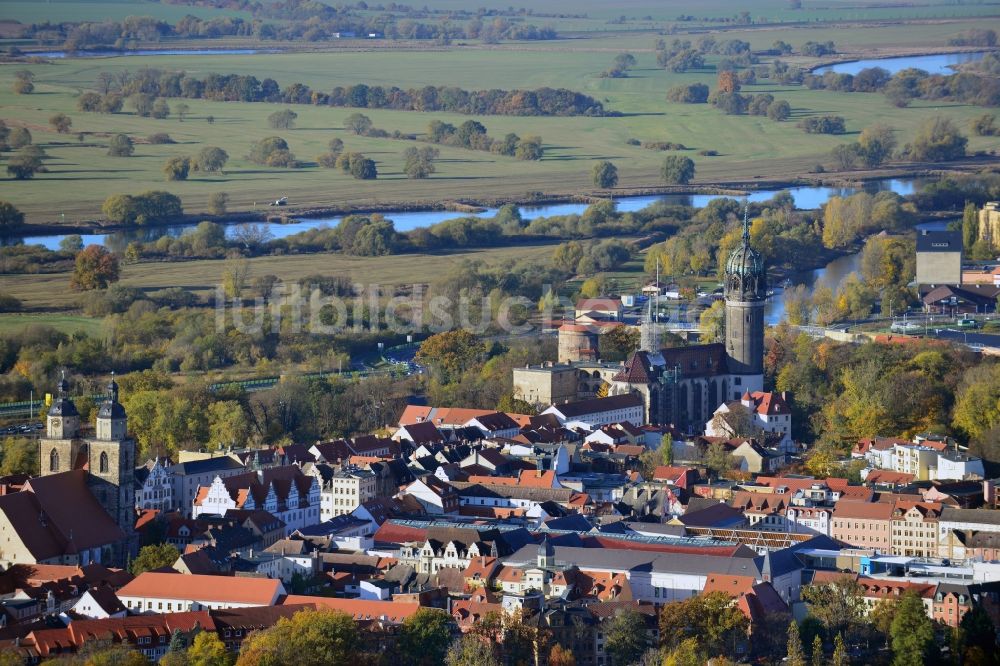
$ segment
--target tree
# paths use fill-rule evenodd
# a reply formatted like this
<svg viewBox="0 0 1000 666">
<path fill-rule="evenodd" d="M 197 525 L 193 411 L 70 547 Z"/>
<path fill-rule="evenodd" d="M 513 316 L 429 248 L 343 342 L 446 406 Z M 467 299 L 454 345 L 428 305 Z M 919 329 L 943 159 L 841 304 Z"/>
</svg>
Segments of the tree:
<svg viewBox="0 0 1000 666">
<path fill-rule="evenodd" d="M 915 592 L 908 590 L 900 597 L 895 615 L 890 628 L 893 656 L 892 666 L 922 666 L 926 661 L 928 653 L 934 642 L 934 627 L 927 615 L 921 599 Z"/>
<path fill-rule="evenodd" d="M 736 644 L 745 638 L 748 625 L 748 620 L 739 609 L 735 607 L 730 596 L 722 592 L 711 592 L 681 601 L 665 604 L 660 613 L 659 623 L 661 648 L 668 651 L 678 649 L 686 639 L 694 638 L 698 640 L 702 651 L 710 656 L 724 655 L 733 659 L 737 656 Z"/>
<path fill-rule="evenodd" d="M 66 134 L 64 133 L 69 133 L 72 126 L 72 119 L 64 113 L 57 113 L 49 118 L 49 124 L 56 132 Z"/>
<path fill-rule="evenodd" d="M 370 118 L 360 113 L 352 113 L 344 121 L 345 128 L 352 133 L 358 135 L 365 135 L 372 129 L 373 124 Z"/>
<path fill-rule="evenodd" d="M 809 606 L 809 613 L 822 622 L 828 636 L 844 634 L 848 637 L 862 625 L 866 609 L 863 590 L 855 579 L 843 576 L 831 582 L 820 585 L 812 585 L 802 589 L 802 597 Z"/>
<path fill-rule="evenodd" d="M 209 195 L 208 206 L 209 212 L 214 215 L 224 215 L 227 211 L 227 204 L 230 196 L 224 192 L 216 192 Z"/>
<path fill-rule="evenodd" d="M 705 655 L 702 651 L 697 638 L 692 637 L 684 640 L 675 648 L 667 653 L 663 660 L 663 666 L 704 666 L 707 660 Z"/>
<path fill-rule="evenodd" d="M 605 652 L 610 658 L 610 663 L 614 666 L 631 664 L 639 659 L 646 650 L 649 644 L 649 633 L 647 627 L 647 617 L 638 611 L 631 609 L 624 609 L 616 613 L 605 625 Z"/>
<path fill-rule="evenodd" d="M 600 357 L 610 362 L 626 361 L 639 346 L 640 334 L 638 328 L 626 326 L 617 326 L 599 337 Z"/>
<path fill-rule="evenodd" d="M 452 618 L 446 613 L 436 609 L 422 608 L 403 622 L 400 633 L 399 644 L 401 651 L 410 657 L 413 664 L 437 665 L 443 663 L 451 641 Z"/>
<path fill-rule="evenodd" d="M 296 120 L 299 115 L 290 109 L 276 111 L 268 116 L 268 126 L 272 129 L 292 129 Z"/>
<path fill-rule="evenodd" d="M 137 556 L 130 564 L 129 570 L 132 574 L 137 576 L 141 573 L 171 566 L 176 562 L 180 554 L 176 547 L 168 543 L 148 545 L 141 548 Z"/>
<path fill-rule="evenodd" d="M 187 656 L 190 666 L 229 666 L 233 661 L 231 654 L 215 632 L 201 631 L 195 637 L 187 652 Z"/>
<path fill-rule="evenodd" d="M 824 666 L 823 642 L 820 636 L 817 634 L 814 638 L 812 645 L 811 662 L 812 666 Z"/>
<path fill-rule="evenodd" d="M 3 453 L 0 471 L 3 475 L 20 474 L 34 475 L 38 473 L 38 444 L 25 437 L 5 437 L 2 448 Z"/>
<path fill-rule="evenodd" d="M 974 202 L 967 202 L 963 211 L 962 226 L 963 247 L 970 248 L 976 243 L 979 238 L 979 229 L 978 208 Z"/>
<path fill-rule="evenodd" d="M 0 237 L 6 237 L 16 233 L 20 230 L 24 223 L 24 214 L 9 202 L 0 200 Z"/>
<path fill-rule="evenodd" d="M 790 117 L 791 111 L 790 104 L 784 100 L 775 100 L 768 105 L 766 112 L 767 117 L 772 121 L 779 122 L 786 120 Z"/>
<path fill-rule="evenodd" d="M 106 648 L 101 642 L 96 643 L 97 648 L 90 652 L 85 652 L 85 666 L 149 666 L 150 662 L 143 654 L 124 645 L 112 645 Z"/>
<path fill-rule="evenodd" d="M 141 93 L 137 93 L 130 96 L 128 100 L 130 105 L 139 117 L 148 117 L 152 114 L 155 98 L 149 94 Z"/>
<path fill-rule="evenodd" d="M 212 445 L 227 445 L 231 447 L 241 446 L 249 439 L 251 426 L 244 408 L 237 400 L 224 400 L 211 403 L 207 409 L 210 443 Z"/>
<path fill-rule="evenodd" d="M 7 173 L 17 180 L 25 180 L 33 178 L 36 173 L 44 169 L 42 161 L 42 157 L 44 153 L 41 149 L 31 145 L 26 145 L 18 150 L 16 154 L 10 158 L 7 167 Z"/>
<path fill-rule="evenodd" d="M 569 241 L 564 243 L 559 244 L 553 252 L 552 261 L 553 265 L 562 272 L 572 275 L 576 273 L 580 261 L 584 255 L 584 248 L 578 241 Z"/>
<path fill-rule="evenodd" d="M 224 292 L 227 298 L 233 299 L 240 298 L 248 280 L 250 272 L 250 265 L 248 261 L 240 255 L 234 253 L 226 260 L 223 271 L 222 280 Z"/>
<path fill-rule="evenodd" d="M 989 364 L 984 363 L 967 369 L 963 375 L 956 394 L 955 405 L 953 413 L 953 425 L 968 436 L 974 443 L 983 438 L 993 429 L 1000 425 L 1000 364 L 995 363 Z M 999 460 L 994 456 L 990 456 L 990 460 Z"/>
<path fill-rule="evenodd" d="M 608 189 L 616 187 L 618 180 L 618 172 L 616 167 L 609 161 L 600 161 L 593 167 L 593 181 L 595 186 L 604 189 Z"/>
<path fill-rule="evenodd" d="M 916 161 L 939 162 L 957 159 L 964 157 L 968 140 L 959 130 L 956 124 L 949 118 L 938 116 L 926 120 L 919 129 L 913 141 L 908 147 L 906 153 L 909 158 Z"/>
<path fill-rule="evenodd" d="M 271 136 L 252 143 L 248 159 L 252 162 L 260 165 L 284 167 L 293 167 L 297 166 L 294 155 L 290 151 L 287 143 L 282 137 Z"/>
<path fill-rule="evenodd" d="M 180 629 L 175 629 L 172 633 L 170 642 L 168 646 L 168 653 L 182 653 L 186 651 L 187 647 L 186 639 Z"/>
<path fill-rule="evenodd" d="M 83 249 L 83 241 L 81 236 L 77 234 L 69 234 L 59 241 L 59 250 L 63 252 L 73 253 L 74 254 Z"/>
<path fill-rule="evenodd" d="M 980 604 L 976 604 L 968 611 L 963 616 L 960 623 L 961 645 L 962 652 L 965 658 L 964 663 L 997 663 L 1000 659 L 1000 654 L 996 642 L 996 631 L 992 620 L 989 615 Z M 974 655 L 981 655 L 981 659 L 977 662 L 974 659 Z"/>
<path fill-rule="evenodd" d="M 34 79 L 34 74 L 27 70 L 21 70 L 16 72 L 15 72 L 13 84 L 12 88 L 14 93 L 20 95 L 33 93 L 34 89 L 33 81 Z"/>
<path fill-rule="evenodd" d="M 736 74 L 737 73 L 731 70 L 725 70 L 719 72 L 717 79 L 717 90 L 721 93 L 735 93 L 739 91 L 740 87 Z"/>
<path fill-rule="evenodd" d="M 834 641 L 834 649 L 831 661 L 831 666 L 849 666 L 849 659 L 842 634 L 837 634 Z"/>
<path fill-rule="evenodd" d="M 722 442 L 714 442 L 708 446 L 704 458 L 704 463 L 706 467 L 716 478 L 724 476 L 728 472 L 734 468 L 735 461 L 732 455 Z"/>
<path fill-rule="evenodd" d="M 576 666 L 576 660 L 571 650 L 564 648 L 559 644 L 555 644 L 550 651 L 548 662 L 549 666 Z"/>
<path fill-rule="evenodd" d="M 190 108 L 188 104 L 182 102 L 175 106 L 175 111 L 178 118 L 179 122 L 183 122 L 185 116 L 190 112 Z"/>
<path fill-rule="evenodd" d="M 345 612 L 325 610 L 302 610 L 290 618 L 282 618 L 271 628 L 251 634 L 244 642 L 236 666 L 282 666 L 295 663 L 300 666 L 324 666 L 356 663 L 359 640 L 356 626 L 352 617 Z"/>
<path fill-rule="evenodd" d="M 492 644 L 481 636 L 474 634 L 466 634 L 452 643 L 447 653 L 444 663 L 448 666 L 501 666 L 501 661 L 497 658 Z"/>
<path fill-rule="evenodd" d="M 10 149 L 17 150 L 31 144 L 33 140 L 29 129 L 22 127 L 14 127 L 9 129 L 9 133 L 7 143 Z"/>
<path fill-rule="evenodd" d="M 350 173 L 355 179 L 364 180 L 371 180 L 377 178 L 377 168 L 374 161 L 363 156 L 359 156 L 358 158 L 350 161 Z"/>
<path fill-rule="evenodd" d="M 167 160 L 163 168 L 166 181 L 177 181 L 186 180 L 189 174 L 191 163 L 190 157 L 174 157 Z"/>
<path fill-rule="evenodd" d="M 666 157 L 662 167 L 662 177 L 667 183 L 674 184 L 687 184 L 695 177 L 695 164 L 690 158 L 682 156 L 672 155 Z"/>
<path fill-rule="evenodd" d="M 422 342 L 415 356 L 418 362 L 429 367 L 442 384 L 446 384 L 456 378 L 466 369 L 485 356 L 487 349 L 485 344 L 476 336 L 465 328 L 439 333 L 431 336 Z"/>
<path fill-rule="evenodd" d="M 154 100 L 150 110 L 150 116 L 156 119 L 164 119 L 168 117 L 170 113 L 170 109 L 166 99 L 159 98 Z"/>
<path fill-rule="evenodd" d="M 69 284 L 74 290 L 83 291 L 107 288 L 111 283 L 119 281 L 119 264 L 115 256 L 102 246 L 96 245 L 89 245 L 76 255 L 74 271 Z"/>
<path fill-rule="evenodd" d="M 806 666 L 805 656 L 801 642 L 798 624 L 793 619 L 788 626 L 787 657 L 786 663 L 790 666 Z"/>
<path fill-rule="evenodd" d="M 120 133 L 115 135 L 110 139 L 109 144 L 108 155 L 118 157 L 128 157 L 133 155 L 134 151 L 134 144 L 130 137 Z"/>
<path fill-rule="evenodd" d="M 208 146 L 200 150 L 195 160 L 199 170 L 206 172 L 221 172 L 229 158 L 228 152 L 218 147 L 212 146 Z"/>
<path fill-rule="evenodd" d="M 514 156 L 519 160 L 540 160 L 543 155 L 542 141 L 541 137 L 535 136 L 531 136 L 521 139 L 516 148 Z"/>
<path fill-rule="evenodd" d="M 417 148 L 411 147 L 404 150 L 404 171 L 409 179 L 421 179 L 426 178 L 436 171 L 432 161 L 439 155 L 438 149 L 431 147 Z"/>
<path fill-rule="evenodd" d="M 343 141 L 339 138 L 335 137 L 328 142 L 328 147 L 330 154 L 335 155 L 339 155 L 344 149 L 344 145 Z"/>
<path fill-rule="evenodd" d="M 699 318 L 699 327 L 702 333 L 702 339 L 706 342 L 710 342 L 724 339 L 725 311 L 725 305 L 723 301 L 714 301 L 711 306 L 703 311 Z"/>
<path fill-rule="evenodd" d="M 896 140 L 893 127 L 879 123 L 865 128 L 861 133 L 858 142 L 860 148 L 859 153 L 868 167 L 875 167 L 880 165 L 891 157 L 896 147 Z"/>
<path fill-rule="evenodd" d="M 0 650 L 0 666 L 22 666 L 26 663 L 25 660 L 18 651 L 11 649 Z"/>
</svg>

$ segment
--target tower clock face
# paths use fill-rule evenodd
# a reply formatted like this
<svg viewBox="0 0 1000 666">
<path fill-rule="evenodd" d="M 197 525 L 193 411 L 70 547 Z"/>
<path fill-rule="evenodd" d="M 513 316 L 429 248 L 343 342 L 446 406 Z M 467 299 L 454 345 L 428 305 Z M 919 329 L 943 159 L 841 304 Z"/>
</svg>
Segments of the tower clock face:
<svg viewBox="0 0 1000 666">
<path fill-rule="evenodd" d="M 56 417 L 52 419 L 52 423 L 53 427 L 57 429 L 61 427 L 62 425 L 62 419 L 58 417 Z"/>
</svg>

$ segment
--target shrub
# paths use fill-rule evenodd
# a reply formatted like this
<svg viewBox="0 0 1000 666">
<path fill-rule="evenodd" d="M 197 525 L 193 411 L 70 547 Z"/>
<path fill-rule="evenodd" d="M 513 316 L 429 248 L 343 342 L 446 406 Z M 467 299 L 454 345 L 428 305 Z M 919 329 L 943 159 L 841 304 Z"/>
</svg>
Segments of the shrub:
<svg viewBox="0 0 1000 666">
<path fill-rule="evenodd" d="M 167 181 L 175 181 L 186 180 L 189 174 L 191 166 L 191 160 L 187 157 L 175 157 L 167 160 L 163 168 L 164 175 Z"/>
<path fill-rule="evenodd" d="M 767 117 L 773 121 L 780 122 L 788 119 L 791 112 L 790 104 L 784 100 L 775 100 L 767 107 Z"/>
<path fill-rule="evenodd" d="M 147 143 L 154 145 L 160 145 L 173 144 L 176 142 L 166 133 L 155 133 L 147 136 Z"/>
<path fill-rule="evenodd" d="M 827 134 L 842 134 L 846 131 L 844 117 L 828 115 L 824 116 L 807 118 L 800 122 L 798 126 L 802 128 L 806 133 Z"/>
<path fill-rule="evenodd" d="M 667 91 L 667 100 L 672 102 L 681 103 L 704 103 L 708 101 L 710 91 L 707 85 L 699 83 L 675 86 Z"/>
<path fill-rule="evenodd" d="M 109 142 L 108 156 L 127 157 L 134 155 L 134 144 L 130 137 L 124 134 L 115 134 Z"/>
</svg>

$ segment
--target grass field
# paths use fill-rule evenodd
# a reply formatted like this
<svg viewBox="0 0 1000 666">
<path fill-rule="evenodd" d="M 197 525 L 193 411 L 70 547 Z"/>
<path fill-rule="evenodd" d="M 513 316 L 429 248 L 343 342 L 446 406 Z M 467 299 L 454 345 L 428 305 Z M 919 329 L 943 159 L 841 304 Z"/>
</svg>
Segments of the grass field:
<svg viewBox="0 0 1000 666">
<path fill-rule="evenodd" d="M 92 336 L 98 336 L 102 329 L 102 320 L 80 315 L 52 314 L 5 314 L 0 317 L 0 336 L 21 331 L 27 327 L 35 325 L 41 325 L 51 327 L 64 333 L 71 334 L 78 331 L 82 331 Z"/>
<path fill-rule="evenodd" d="M 590 172 L 595 159 L 611 159 L 619 166 L 621 188 L 658 186 L 663 153 L 626 145 L 626 139 L 681 142 L 690 148 L 702 182 L 770 176 L 786 178 L 802 175 L 827 158 L 832 146 L 852 138 L 808 135 L 795 127 L 796 120 L 811 114 L 843 114 L 852 134 L 875 122 L 888 122 L 898 129 L 902 144 L 927 117 L 944 113 L 963 125 L 985 110 L 971 106 L 919 103 L 903 110 L 892 109 L 879 94 L 847 94 L 765 84 L 744 88 L 749 93 L 769 92 L 790 102 L 794 117 L 784 124 L 750 116 L 727 116 L 705 105 L 666 104 L 663 93 L 674 84 L 703 81 L 714 86 L 715 70 L 675 74 L 656 68 L 653 53 L 638 53 L 638 65 L 629 79 L 601 79 L 596 75 L 610 64 L 614 51 L 556 51 L 464 49 L 447 50 L 301 53 L 206 57 L 178 56 L 77 60 L 34 66 L 37 93 L 18 97 L 9 91 L 15 65 L 0 66 L 0 115 L 11 125 L 26 125 L 51 156 L 48 172 L 31 181 L 0 180 L 0 198 L 14 202 L 34 223 L 97 219 L 101 203 L 109 194 L 159 188 L 179 194 L 189 212 L 203 211 L 210 193 L 222 190 L 231 195 L 231 209 L 251 209 L 255 203 L 289 195 L 291 208 L 474 198 L 494 195 L 521 196 L 530 191 L 565 194 L 592 189 Z M 272 76 L 282 84 L 299 81 L 321 90 L 361 82 L 408 87 L 449 84 L 470 88 L 563 86 L 593 95 L 624 116 L 603 118 L 479 117 L 491 134 L 542 135 L 547 153 L 541 162 L 525 162 L 481 152 L 443 147 L 435 176 L 421 182 L 403 176 L 401 154 L 412 142 L 356 137 L 343 131 L 343 118 L 357 110 L 301 105 L 292 107 L 300 115 L 295 129 L 277 132 L 267 127 L 266 116 L 285 105 L 224 103 L 184 99 L 192 111 L 187 119 L 150 120 L 132 114 L 102 115 L 75 111 L 75 96 L 92 85 L 98 73 L 147 66 L 202 74 L 213 71 Z M 314 166 L 298 170 L 263 169 L 245 160 L 251 141 L 273 134 L 284 136 L 299 159 L 313 161 L 332 137 L 341 137 L 349 150 L 362 151 L 377 161 L 380 180 L 364 182 Z M 196 175 L 184 183 L 165 183 L 160 169 L 169 157 L 194 154 L 205 145 L 219 145 L 232 156 L 225 175 Z M 379 128 L 420 133 L 433 118 L 459 124 L 468 117 L 438 113 L 365 110 Z M 177 145 L 138 145 L 134 158 L 109 158 L 105 153 L 109 135 L 123 131 L 140 140 L 153 132 L 169 132 Z M 74 135 L 56 135 L 47 126 L 47 118 L 59 110 L 73 117 L 73 131 L 86 133 L 81 145 Z M 997 138 L 971 137 L 971 150 L 991 150 L 1000 147 Z M 717 150 L 719 157 L 696 157 L 698 150 Z"/>
<path fill-rule="evenodd" d="M 258 257 L 250 260 L 251 280 L 256 276 L 272 274 L 289 283 L 314 274 L 347 276 L 355 282 L 367 285 L 384 285 L 433 284 L 445 277 L 451 267 L 465 260 L 481 261 L 488 265 L 503 265 L 524 259 L 542 262 L 548 259 L 557 241 L 550 243 L 488 249 L 379 257 L 355 257 L 329 253 L 318 254 Z M 222 279 L 225 262 L 208 260 L 170 263 L 141 263 L 122 267 L 121 284 L 142 289 L 148 292 L 170 287 L 180 287 L 204 296 L 210 296 Z M 31 309 L 71 309 L 79 306 L 80 295 L 69 290 L 69 273 L 34 275 L 0 275 L 0 292 L 20 298 L 24 306 Z M 71 331 L 74 321 L 96 321 L 80 317 L 3 315 L 0 319 L 0 333 L 4 332 L 6 326 L 25 325 L 34 321 L 38 323 L 63 322 Z"/>
<path fill-rule="evenodd" d="M 250 20 L 250 12 L 235 11 L 184 5 L 178 5 L 142 0 L 102 0 L 97 2 L 90 0 L 4 0 L 0 5 L 0 18 L 18 21 L 22 23 L 32 23 L 49 21 L 57 22 L 121 20 L 129 16 L 149 16 L 166 21 L 175 22 L 187 15 L 194 15 L 205 19 L 228 16 L 237 16 Z"/>
</svg>

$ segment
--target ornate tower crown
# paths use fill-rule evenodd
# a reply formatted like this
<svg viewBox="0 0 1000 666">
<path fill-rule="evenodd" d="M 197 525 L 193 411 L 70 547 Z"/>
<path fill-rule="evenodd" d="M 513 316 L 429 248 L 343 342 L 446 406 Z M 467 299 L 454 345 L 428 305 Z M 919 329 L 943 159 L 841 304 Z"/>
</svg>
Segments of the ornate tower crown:
<svg viewBox="0 0 1000 666">
<path fill-rule="evenodd" d="M 745 205 L 742 241 L 730 254 L 727 260 L 725 269 L 726 283 L 726 298 L 741 301 L 761 300 L 766 297 L 765 280 L 766 274 L 762 255 L 750 245 L 750 229 L 748 217 L 748 201 Z"/>
</svg>

